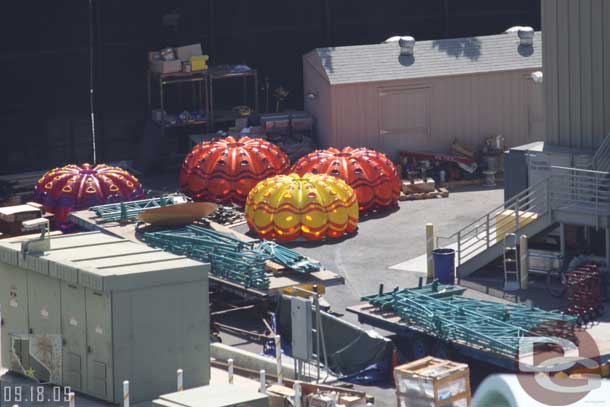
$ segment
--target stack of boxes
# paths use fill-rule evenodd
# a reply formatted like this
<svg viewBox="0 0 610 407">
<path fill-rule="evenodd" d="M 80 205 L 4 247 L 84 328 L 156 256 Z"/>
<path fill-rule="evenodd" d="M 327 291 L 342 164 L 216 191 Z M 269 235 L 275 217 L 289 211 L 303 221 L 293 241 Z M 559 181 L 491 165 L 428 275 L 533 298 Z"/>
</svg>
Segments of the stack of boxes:
<svg viewBox="0 0 610 407">
<path fill-rule="evenodd" d="M 207 70 L 209 58 L 208 55 L 203 55 L 201 44 L 193 44 L 174 48 L 166 48 L 160 51 L 149 53 L 149 60 L 152 72 L 162 74 L 166 74 L 180 72 L 193 72 Z"/>
</svg>

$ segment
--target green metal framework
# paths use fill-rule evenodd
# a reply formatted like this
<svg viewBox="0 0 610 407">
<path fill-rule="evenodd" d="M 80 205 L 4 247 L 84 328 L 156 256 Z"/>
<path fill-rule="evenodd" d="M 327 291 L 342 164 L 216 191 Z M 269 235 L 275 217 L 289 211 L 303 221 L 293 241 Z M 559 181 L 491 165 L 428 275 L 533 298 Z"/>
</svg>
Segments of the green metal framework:
<svg viewBox="0 0 610 407">
<path fill-rule="evenodd" d="M 394 292 L 364 297 L 362 299 L 379 308 L 392 311 L 404 320 L 417 326 L 429 334 L 445 341 L 461 343 L 489 350 L 510 358 L 517 358 L 520 338 L 545 335 L 573 338 L 576 321 L 575 317 L 547 311 L 527 305 L 495 303 L 462 297 L 464 289 L 456 286 L 446 286 L 436 283 L 413 289 L 394 290 Z"/>
<path fill-rule="evenodd" d="M 210 262 L 212 273 L 228 280 L 241 284 L 247 288 L 268 289 L 270 281 L 265 266 L 266 261 L 273 261 L 300 273 L 308 273 L 320 270 L 321 265 L 306 258 L 298 253 L 272 242 L 256 240 L 245 242 L 227 234 L 194 225 L 190 225 L 182 228 L 143 233 L 142 239 L 149 245 L 163 249 L 179 255 L 184 255 L 202 261 Z"/>
<path fill-rule="evenodd" d="M 103 222 L 120 221 L 135 219 L 140 212 L 150 209 L 162 207 L 176 204 L 186 202 L 186 198 L 180 195 L 167 195 L 164 196 L 148 199 L 109 204 L 95 206 L 90 208 Z"/>
</svg>

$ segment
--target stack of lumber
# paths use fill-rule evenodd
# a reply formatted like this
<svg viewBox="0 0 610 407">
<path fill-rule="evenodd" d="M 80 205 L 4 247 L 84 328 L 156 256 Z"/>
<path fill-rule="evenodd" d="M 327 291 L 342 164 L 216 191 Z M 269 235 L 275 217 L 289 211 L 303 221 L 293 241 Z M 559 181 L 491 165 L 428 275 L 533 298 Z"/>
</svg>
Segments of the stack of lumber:
<svg viewBox="0 0 610 407">
<path fill-rule="evenodd" d="M 400 198 L 398 198 L 402 201 L 441 198 L 449 197 L 449 191 L 445 188 L 437 188 L 434 180 L 430 178 L 424 179 L 404 180 L 402 181 Z"/>
<path fill-rule="evenodd" d="M 43 175 L 45 171 L 35 171 L 31 172 L 27 172 L 0 176 L 0 204 L 5 205 L 17 205 L 28 201 L 32 198 L 35 186 L 37 182 Z"/>
</svg>

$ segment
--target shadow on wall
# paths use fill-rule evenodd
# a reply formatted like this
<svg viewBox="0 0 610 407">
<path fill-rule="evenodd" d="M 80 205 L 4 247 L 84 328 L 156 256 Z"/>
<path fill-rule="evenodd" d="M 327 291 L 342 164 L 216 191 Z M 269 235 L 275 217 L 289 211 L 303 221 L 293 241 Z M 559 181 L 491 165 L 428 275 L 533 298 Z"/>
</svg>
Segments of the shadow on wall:
<svg viewBox="0 0 610 407">
<path fill-rule="evenodd" d="M 477 38 L 459 38 L 461 39 L 443 40 L 437 40 L 433 41 L 433 48 L 436 48 L 440 51 L 442 51 L 453 57 L 458 58 L 465 57 L 473 61 L 478 60 L 481 54 L 481 41 Z"/>
</svg>

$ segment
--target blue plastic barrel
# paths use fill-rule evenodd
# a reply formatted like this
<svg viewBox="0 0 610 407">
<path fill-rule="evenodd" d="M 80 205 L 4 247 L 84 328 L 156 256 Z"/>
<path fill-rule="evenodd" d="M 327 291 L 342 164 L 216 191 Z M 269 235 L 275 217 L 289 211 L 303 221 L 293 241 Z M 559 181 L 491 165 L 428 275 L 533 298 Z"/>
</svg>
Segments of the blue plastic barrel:
<svg viewBox="0 0 610 407">
<path fill-rule="evenodd" d="M 433 255 L 433 259 L 435 272 L 435 278 L 439 280 L 442 284 L 454 284 L 455 256 L 455 250 L 451 249 L 436 249 L 432 251 Z"/>
</svg>

